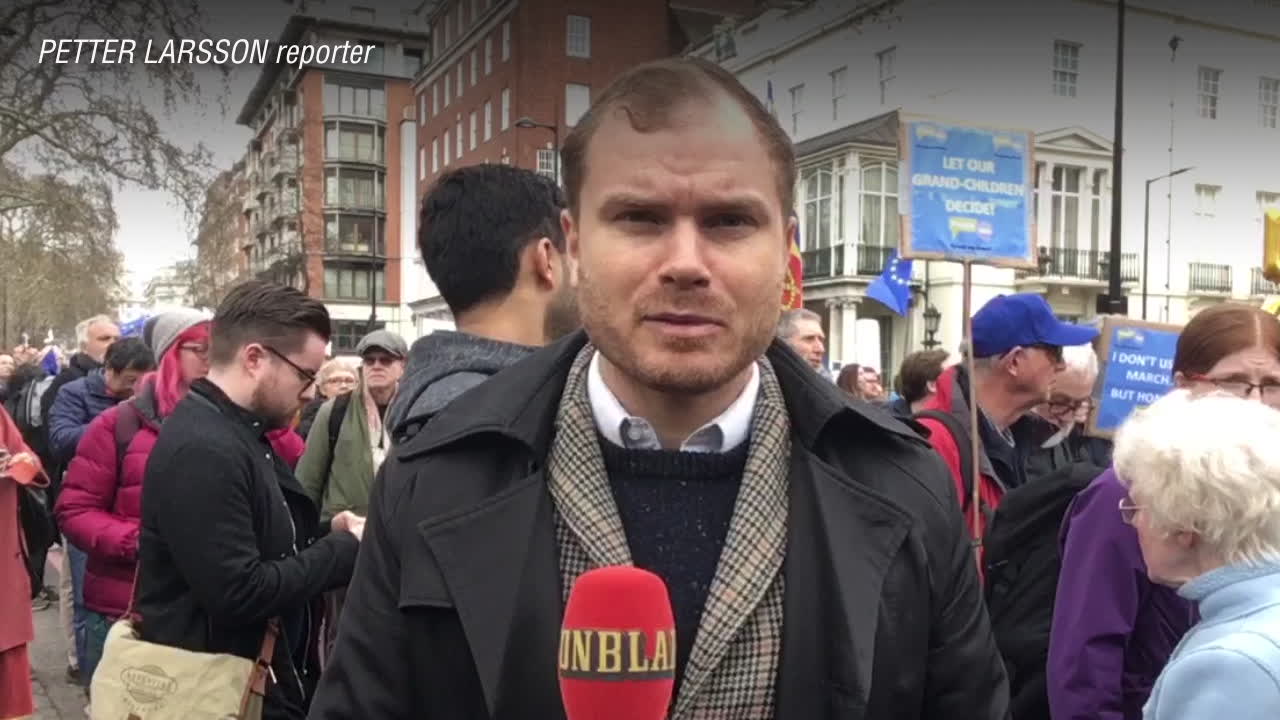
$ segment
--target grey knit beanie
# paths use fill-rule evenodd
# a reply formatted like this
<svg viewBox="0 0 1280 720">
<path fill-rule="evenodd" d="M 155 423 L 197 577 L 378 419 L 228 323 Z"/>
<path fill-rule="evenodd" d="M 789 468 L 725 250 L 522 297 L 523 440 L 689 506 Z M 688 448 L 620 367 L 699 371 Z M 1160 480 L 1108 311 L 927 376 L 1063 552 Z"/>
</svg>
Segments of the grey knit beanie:
<svg viewBox="0 0 1280 720">
<path fill-rule="evenodd" d="M 150 346 L 158 362 L 163 358 L 165 354 L 182 333 L 196 325 L 211 320 L 205 313 L 192 309 L 178 309 L 160 313 L 155 318 L 150 337 Z"/>
</svg>

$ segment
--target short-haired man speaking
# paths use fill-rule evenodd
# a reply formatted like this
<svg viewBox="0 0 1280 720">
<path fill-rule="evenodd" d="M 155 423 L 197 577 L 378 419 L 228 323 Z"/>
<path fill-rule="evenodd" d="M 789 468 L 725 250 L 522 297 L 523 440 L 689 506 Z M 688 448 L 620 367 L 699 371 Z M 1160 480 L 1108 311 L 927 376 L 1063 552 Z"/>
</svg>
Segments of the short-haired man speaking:
<svg viewBox="0 0 1280 720">
<path fill-rule="evenodd" d="M 733 719 L 1003 720 L 1007 710 L 1006 684 L 947 470 L 917 433 L 880 412 L 850 407 L 838 390 L 774 337 L 786 268 L 795 167 L 790 140 L 765 108 L 732 75 L 706 61 L 676 58 L 632 68 L 605 90 L 569 136 L 563 152 L 569 208 L 563 217 L 569 255 L 578 272 L 582 331 L 555 343 L 458 398 L 388 458 L 371 502 L 368 533 L 348 595 L 334 663 L 325 670 L 312 718 L 563 718 L 556 664 L 565 596 L 578 576 L 592 567 L 633 564 L 662 576 L 670 592 L 678 640 L 671 720 Z"/>
</svg>

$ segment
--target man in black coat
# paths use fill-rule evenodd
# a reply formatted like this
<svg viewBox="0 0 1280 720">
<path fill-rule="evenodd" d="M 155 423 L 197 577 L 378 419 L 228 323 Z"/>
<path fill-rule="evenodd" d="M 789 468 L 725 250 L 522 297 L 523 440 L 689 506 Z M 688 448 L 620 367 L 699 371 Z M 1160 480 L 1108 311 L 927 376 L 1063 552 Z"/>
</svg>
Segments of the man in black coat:
<svg viewBox="0 0 1280 720">
<path fill-rule="evenodd" d="M 794 221 L 788 219 L 796 173 L 790 140 L 767 110 L 728 72 L 704 60 L 681 58 L 646 64 L 622 74 L 578 123 L 563 149 L 568 208 L 561 218 L 577 279 L 583 331 L 557 342 L 464 394 L 392 450 L 373 492 L 367 536 L 349 592 L 333 661 L 326 669 L 310 717 L 446 720 L 564 719 L 556 668 L 564 603 L 571 584 L 590 567 L 635 564 L 664 578 L 676 624 L 676 685 L 669 717 L 808 720 L 1003 720 L 1007 715 L 1007 683 L 983 605 L 975 566 L 947 469 L 914 430 L 878 411 L 852 406 L 784 344 L 774 341 Z"/>
<path fill-rule="evenodd" d="M 268 718 L 304 718 L 315 676 L 313 632 L 320 621 L 313 606 L 324 591 L 345 585 L 351 576 L 364 523 L 347 513 L 334 518 L 331 533 L 324 534 L 317 509 L 269 441 L 267 433 L 287 427 L 295 412 L 313 395 L 315 373 L 324 360 L 330 325 L 325 306 L 293 289 L 254 281 L 231 290 L 213 318 L 209 377 L 197 381 L 165 422 L 147 463 L 143 489 L 136 606 L 144 640 L 196 651 L 257 657 L 270 621 L 278 618 L 278 633 L 263 715 Z"/>
</svg>

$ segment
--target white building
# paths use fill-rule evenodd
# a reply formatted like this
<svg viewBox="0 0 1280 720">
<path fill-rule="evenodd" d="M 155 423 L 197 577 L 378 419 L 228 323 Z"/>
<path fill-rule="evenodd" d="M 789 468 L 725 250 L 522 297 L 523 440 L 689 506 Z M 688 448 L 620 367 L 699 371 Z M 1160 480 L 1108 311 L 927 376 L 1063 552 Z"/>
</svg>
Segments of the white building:
<svg viewBox="0 0 1280 720">
<path fill-rule="evenodd" d="M 1097 295 L 1105 291 L 1110 231 L 1116 52 L 1116 3 L 1111 0 L 988 0 L 978 4 L 929 0 L 817 0 L 765 11 L 693 51 L 730 70 L 772 107 L 795 142 L 801 172 L 795 207 L 801 218 L 806 305 L 826 318 L 832 364 L 863 362 L 894 370 L 906 350 L 922 346 L 925 296 L 943 315 L 937 341 L 954 350 L 962 333 L 960 267 L 950 263 L 916 263 L 917 302 L 910 318 L 899 318 L 863 294 L 898 241 L 897 111 L 933 116 L 956 123 L 1027 129 L 1035 135 L 1037 235 L 1043 261 L 1038 272 L 975 268 L 974 308 L 1002 291 L 1043 292 L 1061 317 L 1079 320 L 1093 315 Z M 1274 0 L 1238 0 L 1211 4 L 1196 0 L 1134 0 L 1128 4 L 1126 34 L 1122 260 L 1131 316 L 1142 317 L 1144 193 L 1148 180 L 1188 166 L 1195 169 L 1151 184 L 1148 320 L 1181 323 L 1207 304 L 1229 301 L 1257 302 L 1274 288 L 1260 278 L 1262 207 L 1280 203 L 1280 7 Z"/>
<path fill-rule="evenodd" d="M 148 309 L 154 311 L 177 308 L 190 307 L 192 303 L 190 280 L 177 265 L 162 268 L 149 280 L 142 294 Z"/>
</svg>

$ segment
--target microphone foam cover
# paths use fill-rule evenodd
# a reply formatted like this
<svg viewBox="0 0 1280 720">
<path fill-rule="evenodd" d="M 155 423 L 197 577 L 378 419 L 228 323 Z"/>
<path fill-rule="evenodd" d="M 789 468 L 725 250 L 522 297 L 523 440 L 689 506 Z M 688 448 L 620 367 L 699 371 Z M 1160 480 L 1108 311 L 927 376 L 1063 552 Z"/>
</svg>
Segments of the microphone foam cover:
<svg viewBox="0 0 1280 720">
<path fill-rule="evenodd" d="M 629 566 L 610 566 L 582 573 L 571 590 L 562 627 L 558 667 L 562 698 L 568 720 L 663 720 L 670 705 L 674 684 L 676 657 L 674 621 L 668 591 L 661 578 L 650 572 Z"/>
</svg>

